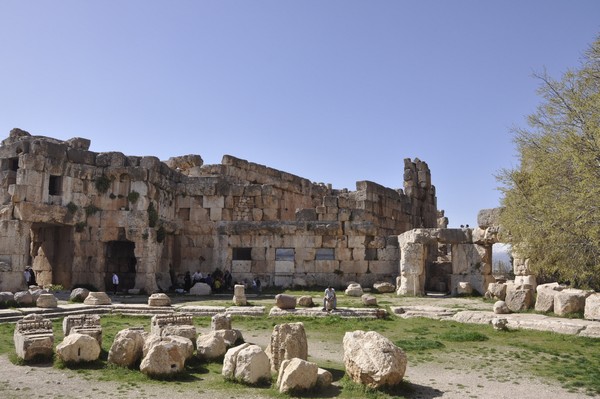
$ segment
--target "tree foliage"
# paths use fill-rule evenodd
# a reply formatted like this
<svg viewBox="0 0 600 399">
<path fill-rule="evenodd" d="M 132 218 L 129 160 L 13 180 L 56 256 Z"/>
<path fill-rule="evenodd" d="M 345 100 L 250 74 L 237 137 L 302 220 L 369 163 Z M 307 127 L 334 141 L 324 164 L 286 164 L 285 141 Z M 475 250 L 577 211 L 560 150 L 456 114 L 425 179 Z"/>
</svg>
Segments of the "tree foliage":
<svg viewBox="0 0 600 399">
<path fill-rule="evenodd" d="M 579 68 L 565 73 L 560 80 L 554 80 L 545 73 L 536 75 L 541 83 L 539 91 L 542 101 L 535 113 L 529 116 L 529 128 L 513 130 L 515 141 L 521 162 L 517 168 L 502 170 L 498 176 L 503 194 L 502 204 L 505 208 L 501 216 L 501 222 L 507 234 L 505 238 L 523 258 L 529 258 L 531 267 L 538 275 L 547 277 L 579 287 L 600 289 L 600 36 L 588 49 Z"/>
</svg>

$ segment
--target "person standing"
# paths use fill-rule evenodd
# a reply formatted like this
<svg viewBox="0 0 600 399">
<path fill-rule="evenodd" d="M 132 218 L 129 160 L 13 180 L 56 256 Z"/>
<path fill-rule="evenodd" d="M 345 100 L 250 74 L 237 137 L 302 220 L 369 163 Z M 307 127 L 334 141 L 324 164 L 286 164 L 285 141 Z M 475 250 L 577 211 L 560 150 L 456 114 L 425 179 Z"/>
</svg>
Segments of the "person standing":
<svg viewBox="0 0 600 399">
<path fill-rule="evenodd" d="M 27 287 L 29 287 L 30 286 L 32 270 L 28 267 L 24 270 L 24 276 Z"/>
<path fill-rule="evenodd" d="M 191 275 L 189 270 L 187 271 L 186 272 L 184 278 L 184 288 L 186 292 L 189 292 L 192 286 L 192 280 Z"/>
<path fill-rule="evenodd" d="M 119 278 L 117 274 L 115 273 L 113 273 L 112 277 L 113 291 L 115 295 L 117 294 L 119 282 Z"/>
</svg>

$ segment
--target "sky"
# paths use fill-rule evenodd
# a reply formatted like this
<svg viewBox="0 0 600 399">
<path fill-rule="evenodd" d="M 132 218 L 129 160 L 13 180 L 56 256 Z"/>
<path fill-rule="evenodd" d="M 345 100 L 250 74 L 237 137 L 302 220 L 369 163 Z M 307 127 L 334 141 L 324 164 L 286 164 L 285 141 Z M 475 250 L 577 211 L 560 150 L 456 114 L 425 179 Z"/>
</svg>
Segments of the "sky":
<svg viewBox="0 0 600 399">
<path fill-rule="evenodd" d="M 594 0 L 448 0 L 442 1 L 268 0 L 163 0 L 44 1 L 0 0 L 0 140 L 13 128 L 65 140 L 74 137 L 89 138 L 94 152 L 118 151 L 130 155 L 152 155 L 164 160 L 179 155 L 200 154 L 206 164 L 217 164 L 227 154 L 340 188 L 355 189 L 357 181 L 369 180 L 391 188 L 403 188 L 404 158 L 417 158 L 428 163 L 437 194 L 438 209 L 444 209 L 452 228 L 465 223 L 475 227 L 478 210 L 499 206 L 501 194 L 495 177 L 501 169 L 519 165 L 510 129 L 527 126 L 526 118 L 541 103 L 533 73 L 546 71 L 555 78 L 579 65 L 585 51 L 600 33 L 600 1 Z"/>
</svg>

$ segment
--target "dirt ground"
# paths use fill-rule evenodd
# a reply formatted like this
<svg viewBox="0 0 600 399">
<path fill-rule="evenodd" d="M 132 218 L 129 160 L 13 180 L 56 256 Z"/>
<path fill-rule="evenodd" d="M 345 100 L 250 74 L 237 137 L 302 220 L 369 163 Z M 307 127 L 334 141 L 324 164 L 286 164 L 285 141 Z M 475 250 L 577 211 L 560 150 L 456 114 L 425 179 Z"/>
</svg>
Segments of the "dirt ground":
<svg viewBox="0 0 600 399">
<path fill-rule="evenodd" d="M 409 361 L 405 377 L 412 389 L 408 397 L 417 399 L 438 398 L 511 398 L 530 399 L 551 398 L 572 399 L 589 397 L 582 393 L 570 393 L 555 383 L 527 376 L 518 375 L 500 365 L 494 371 L 489 368 L 477 368 L 478 359 L 466 359 L 458 357 L 446 359 L 443 363 L 413 364 Z M 8 399 L 29 397 L 46 398 L 166 398 L 175 397 L 179 399 L 196 398 L 205 399 L 227 399 L 239 397 L 240 392 L 208 391 L 202 388 L 202 381 L 191 383 L 155 384 L 149 385 L 139 384 L 135 387 L 118 382 L 88 380 L 76 372 L 66 369 L 60 370 L 49 366 L 18 366 L 11 363 L 5 355 L 0 357 L 0 398 Z M 324 365 L 329 358 L 340 360 L 343 352 L 341 342 L 313 342 L 309 339 L 309 360 Z M 245 340 L 259 345 L 265 349 L 270 339 L 270 331 L 243 331 Z M 479 306 L 478 303 L 469 304 L 459 299 L 446 304 L 450 306 Z M 256 396 L 248 396 L 244 390 L 244 398 L 268 398 L 257 390 Z"/>
</svg>

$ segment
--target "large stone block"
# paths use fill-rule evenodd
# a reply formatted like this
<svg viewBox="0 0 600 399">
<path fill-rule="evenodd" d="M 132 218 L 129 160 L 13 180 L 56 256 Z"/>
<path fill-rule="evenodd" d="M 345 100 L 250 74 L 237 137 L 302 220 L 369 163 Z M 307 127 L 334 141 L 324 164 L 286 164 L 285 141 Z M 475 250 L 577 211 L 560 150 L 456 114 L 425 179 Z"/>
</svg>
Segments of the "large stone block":
<svg viewBox="0 0 600 399">
<path fill-rule="evenodd" d="M 536 288 L 537 294 L 535 305 L 535 310 L 539 312 L 552 312 L 554 309 L 554 298 L 556 293 L 561 291 L 565 288 L 557 283 L 541 284 Z"/>
<path fill-rule="evenodd" d="M 586 298 L 590 295 L 589 291 L 574 289 L 564 289 L 564 290 L 557 292 L 554 297 L 554 313 L 560 316 L 562 316 L 574 313 L 583 312 L 585 307 Z"/>
<path fill-rule="evenodd" d="M 318 367 L 316 363 L 297 358 L 293 358 L 288 360 L 284 360 L 281 365 L 277 381 L 277 385 L 280 393 L 295 392 L 310 390 L 316 386 L 318 377 Z"/>
<path fill-rule="evenodd" d="M 271 367 L 273 372 L 278 372 L 283 361 L 295 358 L 306 360 L 308 356 L 308 344 L 303 323 L 300 322 L 296 323 L 289 323 L 279 324 L 274 327 L 271 337 L 270 343 L 267 348 L 266 352 L 271 362 Z"/>
<path fill-rule="evenodd" d="M 257 345 L 253 345 L 245 343 L 236 347 L 229 349 L 226 353 L 223 362 L 222 374 L 225 378 L 243 382 L 249 384 L 254 384 L 269 381 L 271 377 L 270 364 L 269 358 L 263 350 Z"/>
<path fill-rule="evenodd" d="M 106 293 L 107 292 L 89 292 L 88 296 L 84 299 L 84 304 L 89 305 L 110 305 L 112 302 L 110 298 Z"/>
<path fill-rule="evenodd" d="M 52 358 L 54 351 L 54 339 L 51 321 L 42 317 L 41 315 L 32 314 L 25 317 L 16 324 L 13 336 L 15 351 L 18 357 L 27 361 L 36 358 Z"/>
<path fill-rule="evenodd" d="M 66 363 L 72 363 L 89 362 L 97 360 L 99 357 L 101 350 L 100 346 L 95 338 L 88 335 L 77 333 L 72 333 L 67 336 L 64 339 L 56 348 L 56 352 L 59 358 Z"/>
<path fill-rule="evenodd" d="M 346 372 L 354 382 L 360 383 L 376 389 L 385 386 L 391 387 L 396 386 L 401 383 L 406 369 L 407 359 L 403 350 L 392 343 L 389 339 L 374 331 L 367 332 L 358 330 L 346 333 L 343 340 L 344 358 Z"/>
<path fill-rule="evenodd" d="M 529 288 L 519 288 L 517 289 L 508 289 L 506 296 L 505 301 L 509 309 L 513 312 L 517 312 L 529 309 L 533 306 L 533 290 Z"/>
<path fill-rule="evenodd" d="M 585 303 L 584 318 L 590 320 L 600 320 L 600 293 L 594 293 L 587 297 Z"/>
</svg>

